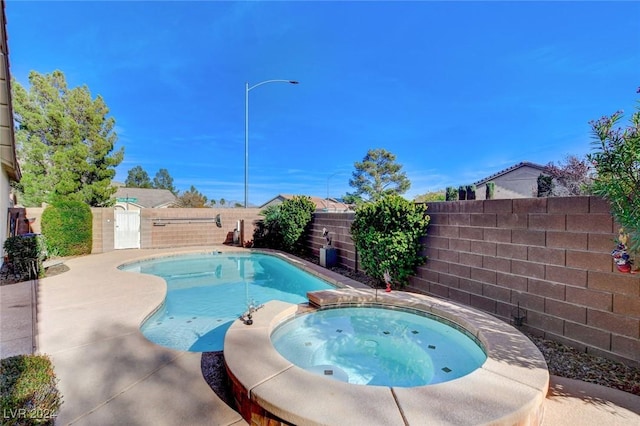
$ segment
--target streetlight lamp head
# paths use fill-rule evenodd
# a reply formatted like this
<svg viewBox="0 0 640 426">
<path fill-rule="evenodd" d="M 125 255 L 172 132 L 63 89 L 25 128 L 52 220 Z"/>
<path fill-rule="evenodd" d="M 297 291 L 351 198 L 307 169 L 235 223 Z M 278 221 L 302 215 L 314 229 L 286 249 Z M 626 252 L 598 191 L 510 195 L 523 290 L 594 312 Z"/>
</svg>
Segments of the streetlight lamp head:
<svg viewBox="0 0 640 426">
<path fill-rule="evenodd" d="M 249 130 L 249 91 L 259 86 L 270 83 L 274 83 L 278 82 L 283 83 L 288 83 L 297 85 L 299 82 L 294 80 L 278 79 L 273 79 L 269 80 L 262 81 L 250 87 L 248 80 L 245 84 L 245 164 L 244 207 L 247 208 L 248 206 L 248 152 Z"/>
</svg>

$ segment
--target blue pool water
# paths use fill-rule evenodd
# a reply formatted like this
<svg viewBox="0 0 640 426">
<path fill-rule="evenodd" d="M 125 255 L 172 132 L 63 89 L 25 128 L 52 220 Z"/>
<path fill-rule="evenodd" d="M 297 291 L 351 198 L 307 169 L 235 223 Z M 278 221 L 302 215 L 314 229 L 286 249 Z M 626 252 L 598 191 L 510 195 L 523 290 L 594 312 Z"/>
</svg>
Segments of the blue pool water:
<svg viewBox="0 0 640 426">
<path fill-rule="evenodd" d="M 287 360 L 311 372 L 354 384 L 405 387 L 419 386 L 452 380 L 468 374 L 481 366 L 487 358 L 482 348 L 463 332 L 438 320 L 406 311 L 374 307 L 349 307 L 327 309 L 296 317 L 281 324 L 272 334 L 271 339 L 274 346 Z"/>
<path fill-rule="evenodd" d="M 197 352 L 218 351 L 223 349 L 224 335 L 234 320 L 246 312 L 249 302 L 259 305 L 274 300 L 296 303 L 307 302 L 306 293 L 310 291 L 335 288 L 328 283 L 274 256 L 254 253 L 248 254 L 213 254 L 186 255 L 155 259 L 122 266 L 122 270 L 161 276 L 167 282 L 167 293 L 164 305 L 143 323 L 141 330 L 146 338 L 157 344 L 181 350 Z"/>
</svg>

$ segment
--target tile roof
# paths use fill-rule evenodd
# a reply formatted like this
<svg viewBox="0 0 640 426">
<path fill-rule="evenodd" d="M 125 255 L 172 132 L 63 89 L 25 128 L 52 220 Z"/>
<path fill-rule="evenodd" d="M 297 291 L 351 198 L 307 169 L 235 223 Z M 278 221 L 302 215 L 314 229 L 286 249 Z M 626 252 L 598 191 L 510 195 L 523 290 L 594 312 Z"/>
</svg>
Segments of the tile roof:
<svg viewBox="0 0 640 426">
<path fill-rule="evenodd" d="M 130 203 L 145 208 L 152 208 L 163 207 L 176 201 L 177 197 L 170 191 L 165 189 L 137 188 L 118 187 L 116 192 L 113 198 L 135 198 L 137 201 Z"/>
<path fill-rule="evenodd" d="M 316 210 L 322 210 L 326 208 L 331 211 L 346 211 L 350 209 L 348 205 L 333 198 L 326 198 L 314 196 L 308 196 L 311 200 L 316 206 Z M 277 196 L 269 200 L 260 206 L 260 208 L 264 208 L 267 205 L 272 203 L 277 200 L 283 201 L 286 199 L 292 199 L 296 194 L 278 194 Z"/>
<path fill-rule="evenodd" d="M 480 185 L 498 177 L 508 173 L 519 168 L 527 166 L 536 169 L 540 170 L 541 172 L 545 171 L 546 167 L 535 163 L 529 162 L 524 161 L 502 170 L 489 176 L 478 181 L 473 184 L 476 185 Z"/>
</svg>

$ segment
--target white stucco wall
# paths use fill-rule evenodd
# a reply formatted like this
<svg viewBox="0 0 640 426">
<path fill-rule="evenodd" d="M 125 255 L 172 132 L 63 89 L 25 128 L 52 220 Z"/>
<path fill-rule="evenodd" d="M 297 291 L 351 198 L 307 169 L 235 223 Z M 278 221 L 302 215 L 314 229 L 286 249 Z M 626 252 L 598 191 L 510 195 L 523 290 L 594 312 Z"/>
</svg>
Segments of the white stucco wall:
<svg viewBox="0 0 640 426">
<path fill-rule="evenodd" d="M 526 165 L 491 179 L 495 184 L 494 199 L 531 198 L 537 196 L 537 178 L 542 172 L 538 169 Z M 486 184 L 477 185 L 476 195 L 476 199 L 486 199 Z"/>
</svg>

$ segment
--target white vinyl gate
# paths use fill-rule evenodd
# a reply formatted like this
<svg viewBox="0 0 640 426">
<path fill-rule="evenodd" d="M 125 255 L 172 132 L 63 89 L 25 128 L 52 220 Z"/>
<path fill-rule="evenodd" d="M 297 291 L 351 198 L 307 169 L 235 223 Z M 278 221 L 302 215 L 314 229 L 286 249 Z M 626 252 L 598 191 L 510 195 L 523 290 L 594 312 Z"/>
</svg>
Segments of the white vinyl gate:
<svg viewBox="0 0 640 426">
<path fill-rule="evenodd" d="M 115 232 L 114 239 L 114 248 L 119 249 L 140 248 L 140 212 L 135 210 L 134 211 L 114 210 L 114 216 L 115 224 L 114 228 Z"/>
</svg>

